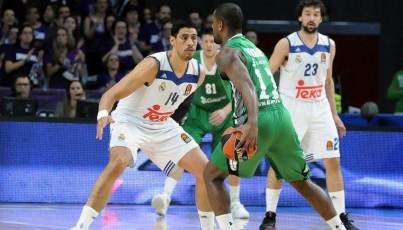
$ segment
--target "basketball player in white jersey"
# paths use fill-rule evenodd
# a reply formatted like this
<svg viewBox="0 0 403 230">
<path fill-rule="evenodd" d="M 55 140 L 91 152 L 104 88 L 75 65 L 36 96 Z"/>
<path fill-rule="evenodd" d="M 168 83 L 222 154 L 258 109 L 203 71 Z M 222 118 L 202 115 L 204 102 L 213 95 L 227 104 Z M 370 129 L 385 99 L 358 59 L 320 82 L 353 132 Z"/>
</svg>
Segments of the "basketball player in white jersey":
<svg viewBox="0 0 403 230">
<path fill-rule="evenodd" d="M 343 180 L 340 168 L 339 136 L 342 137 L 346 135 L 346 128 L 337 113 L 334 96 L 335 91 L 332 76 L 332 65 L 336 51 L 335 42 L 328 37 L 317 32 L 318 27 L 321 22 L 326 10 L 321 0 L 301 0 L 297 7 L 297 16 L 301 29 L 280 40 L 276 45 L 269 62 L 271 72 L 275 73 L 280 67 L 280 77 L 279 90 L 284 105 L 289 111 L 294 125 L 308 162 L 322 160 L 326 169 L 326 183 L 332 202 L 346 229 L 356 229 L 348 218 L 345 209 L 345 200 Z M 274 170 L 270 168 L 268 175 L 266 194 L 266 216 L 259 230 L 275 229 L 276 210 L 282 185 L 282 180 L 277 180 Z"/>
<path fill-rule="evenodd" d="M 137 150 L 141 149 L 156 165 L 168 175 L 173 169 L 177 169 L 176 164 L 196 176 L 196 204 L 200 217 L 201 229 L 214 229 L 214 216 L 209 203 L 203 178 L 203 171 L 208 161 L 205 155 L 196 143 L 170 116 L 178 107 L 203 81 L 205 77 L 205 69 L 196 60 L 192 59 L 196 49 L 197 41 L 196 27 L 193 22 L 179 21 L 173 24 L 170 41 L 173 48 L 171 51 L 156 53 L 147 57 L 142 61 L 116 85 L 103 94 L 99 104 L 97 131 L 96 138 L 101 140 L 103 136 L 103 130 L 109 123 L 111 128 L 110 147 L 110 159 L 108 164 L 96 181 L 79 219 L 74 229 L 87 229 L 92 222 L 106 205 L 110 197 L 113 185 L 116 180 L 124 171 L 128 167 L 134 167 L 137 156 Z M 117 108 L 110 114 L 113 104 L 119 100 Z"/>
</svg>

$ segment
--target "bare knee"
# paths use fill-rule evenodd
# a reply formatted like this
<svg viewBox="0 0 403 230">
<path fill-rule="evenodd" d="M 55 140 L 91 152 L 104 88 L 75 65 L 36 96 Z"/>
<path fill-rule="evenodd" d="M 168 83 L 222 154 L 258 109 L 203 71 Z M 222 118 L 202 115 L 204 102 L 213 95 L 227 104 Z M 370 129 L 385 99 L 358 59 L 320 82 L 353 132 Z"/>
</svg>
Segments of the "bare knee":
<svg viewBox="0 0 403 230">
<path fill-rule="evenodd" d="M 223 183 L 224 181 L 228 176 L 229 175 L 222 171 L 217 167 L 210 161 L 209 161 L 206 166 L 203 172 L 203 177 L 206 185 L 208 185 L 214 182 L 221 182 Z"/>
<path fill-rule="evenodd" d="M 323 162 L 326 169 L 326 171 L 339 171 L 340 169 L 340 158 L 325 158 L 327 159 L 323 159 Z"/>
<path fill-rule="evenodd" d="M 125 157 L 121 156 L 116 156 L 118 157 L 111 158 L 107 166 L 109 173 L 114 175 L 119 176 L 121 175 L 128 165 L 129 162 Z"/>
</svg>

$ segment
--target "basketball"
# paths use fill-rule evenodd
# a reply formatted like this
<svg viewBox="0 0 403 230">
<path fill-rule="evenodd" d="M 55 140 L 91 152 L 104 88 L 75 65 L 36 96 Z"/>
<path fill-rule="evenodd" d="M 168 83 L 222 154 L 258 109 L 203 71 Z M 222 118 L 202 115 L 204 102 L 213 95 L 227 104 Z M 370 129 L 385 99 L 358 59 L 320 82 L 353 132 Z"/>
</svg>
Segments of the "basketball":
<svg viewBox="0 0 403 230">
<path fill-rule="evenodd" d="M 248 153 L 247 151 L 240 152 L 242 151 L 236 149 L 237 144 L 239 143 L 242 136 L 242 132 L 239 131 L 233 132 L 234 127 L 228 127 L 224 132 L 221 139 L 222 147 L 224 155 L 229 159 L 233 161 L 239 161 L 239 162 L 248 160 L 250 158 L 255 154 L 256 150 L 255 149 L 252 153 Z"/>
</svg>

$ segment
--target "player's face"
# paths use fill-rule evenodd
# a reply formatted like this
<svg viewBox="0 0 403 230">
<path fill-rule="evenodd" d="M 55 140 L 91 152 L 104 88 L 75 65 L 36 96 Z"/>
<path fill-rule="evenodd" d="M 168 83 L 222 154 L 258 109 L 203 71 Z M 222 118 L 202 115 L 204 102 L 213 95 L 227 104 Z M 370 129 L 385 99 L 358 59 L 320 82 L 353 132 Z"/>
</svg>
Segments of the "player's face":
<svg viewBox="0 0 403 230">
<path fill-rule="evenodd" d="M 218 44 L 222 44 L 222 40 L 219 30 L 221 22 L 217 20 L 217 18 L 215 16 L 215 11 L 212 17 L 213 24 L 212 25 L 213 30 L 214 42 Z"/>
<path fill-rule="evenodd" d="M 319 7 L 316 7 L 313 6 L 309 7 L 305 7 L 302 12 L 302 14 L 303 15 L 299 16 L 299 20 L 304 31 L 308 33 L 315 33 L 317 30 L 319 25 L 322 21 L 321 12 Z"/>
<path fill-rule="evenodd" d="M 205 54 L 207 58 L 214 57 L 217 53 L 220 46 L 214 42 L 214 36 L 210 34 L 206 34 L 202 36 L 201 48 L 203 49 L 204 56 Z"/>
<path fill-rule="evenodd" d="M 197 43 L 197 33 L 195 28 L 184 28 L 180 29 L 176 37 L 171 36 L 170 39 L 172 45 L 178 54 L 183 60 L 187 60 L 188 61 L 192 59 L 194 55 L 196 49 Z"/>
</svg>

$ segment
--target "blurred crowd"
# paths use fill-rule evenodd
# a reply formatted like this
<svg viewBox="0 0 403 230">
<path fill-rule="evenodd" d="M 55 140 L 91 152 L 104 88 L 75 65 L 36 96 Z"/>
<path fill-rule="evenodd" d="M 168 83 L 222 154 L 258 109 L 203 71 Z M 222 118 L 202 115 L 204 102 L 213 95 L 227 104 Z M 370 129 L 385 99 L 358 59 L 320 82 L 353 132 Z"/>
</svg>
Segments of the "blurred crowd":
<svg viewBox="0 0 403 230">
<path fill-rule="evenodd" d="M 7 1 L 0 1 L 1 8 L 0 49 L 0 87 L 12 87 L 15 82 L 17 75 L 27 75 L 32 83 L 33 87 L 42 88 L 56 88 L 66 89 L 72 81 L 80 81 L 86 89 L 94 89 L 106 90 L 112 86 L 146 56 L 155 52 L 170 50 L 169 36 L 172 25 L 171 7 L 167 5 L 151 6 L 146 1 L 138 0 L 20 0 Z M 198 10 L 189 10 L 188 18 L 197 24 L 200 33 L 205 27 L 211 27 L 212 20 L 210 15 L 203 16 Z"/>
</svg>

